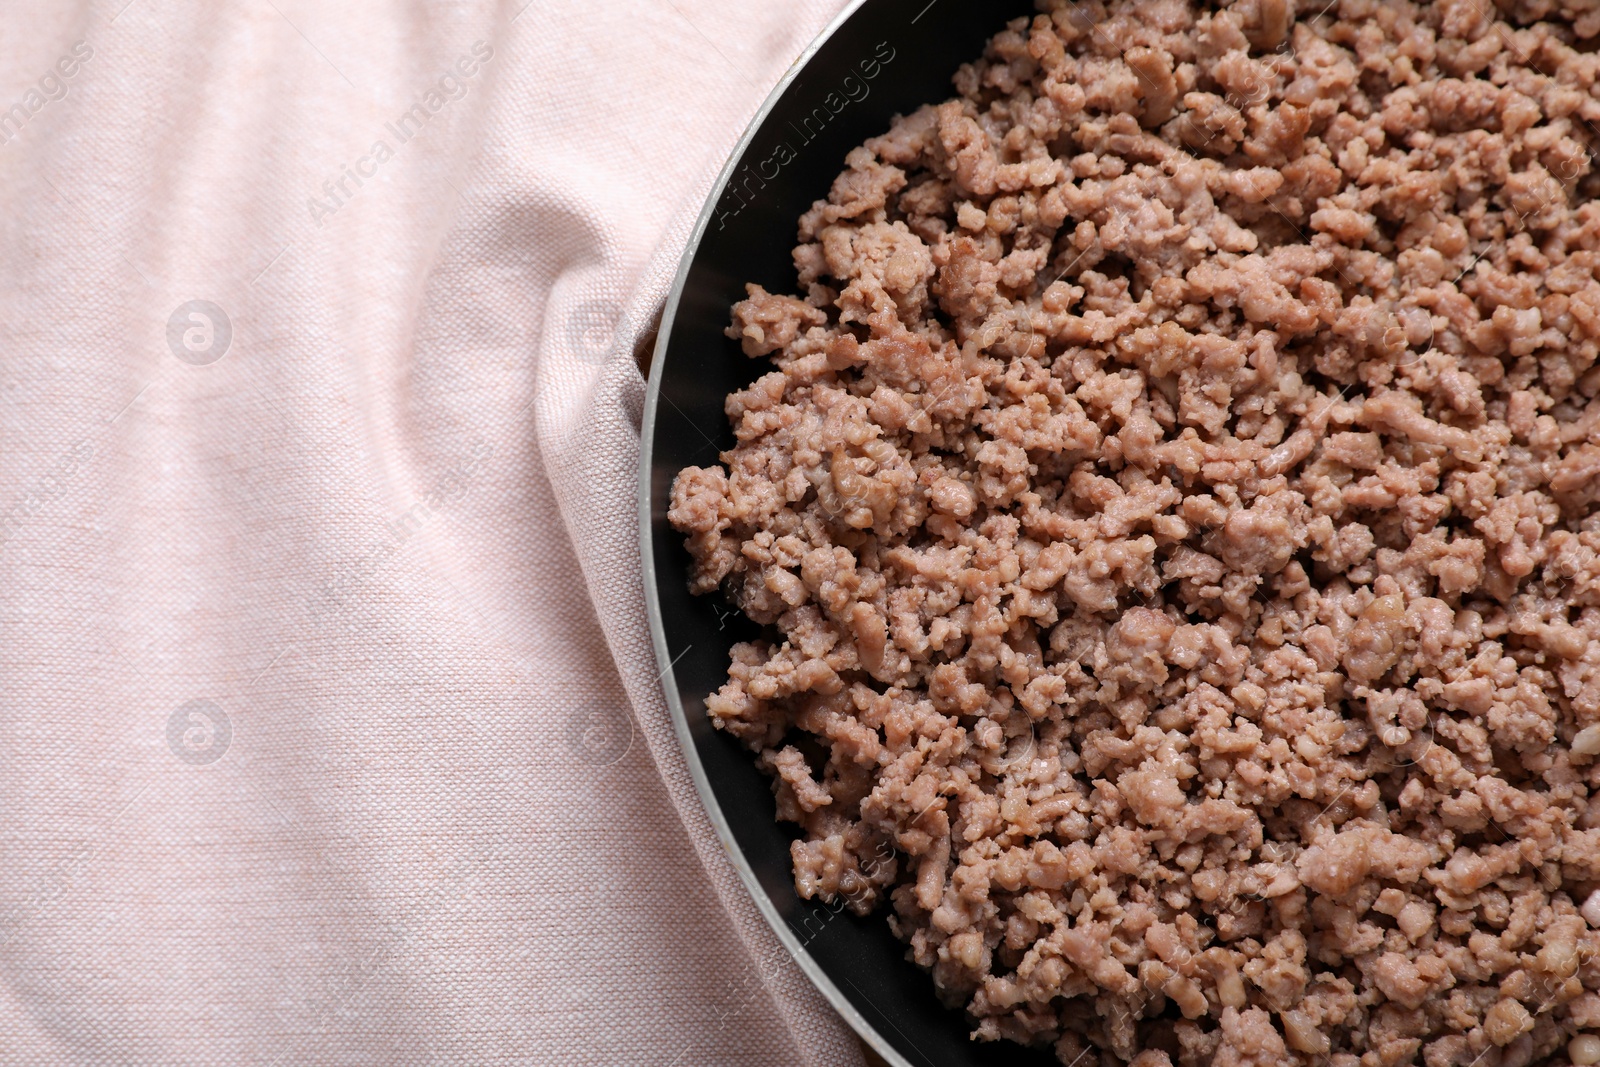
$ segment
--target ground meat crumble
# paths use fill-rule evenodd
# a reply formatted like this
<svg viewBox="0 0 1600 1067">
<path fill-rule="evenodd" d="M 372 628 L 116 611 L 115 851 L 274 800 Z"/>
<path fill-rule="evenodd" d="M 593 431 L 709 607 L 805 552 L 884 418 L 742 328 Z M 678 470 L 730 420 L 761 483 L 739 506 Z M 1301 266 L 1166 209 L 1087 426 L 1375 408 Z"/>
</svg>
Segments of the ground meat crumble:
<svg viewBox="0 0 1600 1067">
<path fill-rule="evenodd" d="M 799 298 L 750 287 L 729 333 L 776 368 L 726 400 L 738 441 L 717 466 L 680 473 L 669 516 L 693 553 L 695 590 L 725 592 L 770 635 L 734 648 L 728 683 L 707 702 L 713 721 L 754 749 L 799 837 L 792 850 L 798 892 L 868 910 L 887 900 L 895 930 L 980 1037 L 1051 1046 L 1063 1064 L 1367 1067 L 1600 1063 L 1600 181 L 1590 155 L 1600 120 L 1600 10 L 1590 0 L 1337 0 L 1296 10 L 1285 0 L 1048 3 L 995 38 L 956 78 L 957 98 L 906 117 L 848 156 L 848 168 L 800 223 Z"/>
</svg>

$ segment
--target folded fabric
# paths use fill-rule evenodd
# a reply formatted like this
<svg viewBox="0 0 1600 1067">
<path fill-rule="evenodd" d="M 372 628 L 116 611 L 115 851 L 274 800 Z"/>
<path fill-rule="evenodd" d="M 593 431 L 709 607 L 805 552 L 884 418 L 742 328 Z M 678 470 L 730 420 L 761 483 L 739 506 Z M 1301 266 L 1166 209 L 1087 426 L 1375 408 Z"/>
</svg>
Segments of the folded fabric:
<svg viewBox="0 0 1600 1067">
<path fill-rule="evenodd" d="M 687 779 L 658 687 L 640 588 L 634 497 L 642 384 L 632 351 L 656 315 L 701 202 L 749 117 L 841 0 L 753 6 L 732 0 L 460 3 L 117 0 L 74 5 L 17 0 L 0 44 L 0 438 L 0 1062 L 36 1064 L 858 1064 L 859 1048 L 767 930 L 732 870 Z"/>
</svg>

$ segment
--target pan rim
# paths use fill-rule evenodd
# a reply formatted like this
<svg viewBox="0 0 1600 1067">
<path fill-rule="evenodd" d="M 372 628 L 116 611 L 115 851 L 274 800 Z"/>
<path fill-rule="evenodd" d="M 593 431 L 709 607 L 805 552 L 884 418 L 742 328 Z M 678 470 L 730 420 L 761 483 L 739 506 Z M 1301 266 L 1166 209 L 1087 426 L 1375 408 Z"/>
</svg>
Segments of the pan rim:
<svg viewBox="0 0 1600 1067">
<path fill-rule="evenodd" d="M 854 1032 L 891 1067 L 909 1067 L 913 1065 L 872 1025 L 814 959 L 780 915 L 733 834 L 698 753 L 676 683 L 657 586 L 652 507 L 652 482 L 655 429 L 669 342 L 691 269 L 723 192 L 773 110 L 825 43 L 837 33 L 868 0 L 851 0 L 792 63 L 753 116 L 712 185 L 686 245 L 665 302 L 650 365 L 641 420 L 638 495 L 641 571 L 652 645 L 660 672 L 656 684 L 661 686 L 685 762 L 705 811 L 725 852 L 756 907 L 796 965 Z"/>
</svg>

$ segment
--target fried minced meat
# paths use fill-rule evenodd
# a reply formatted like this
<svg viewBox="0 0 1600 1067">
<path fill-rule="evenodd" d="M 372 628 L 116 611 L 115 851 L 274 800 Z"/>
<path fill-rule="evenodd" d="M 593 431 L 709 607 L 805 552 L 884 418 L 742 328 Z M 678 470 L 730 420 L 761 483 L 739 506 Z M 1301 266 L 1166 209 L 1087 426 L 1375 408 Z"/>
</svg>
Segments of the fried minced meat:
<svg viewBox="0 0 1600 1067">
<path fill-rule="evenodd" d="M 863 147 L 800 225 L 798 297 L 750 287 L 729 333 L 775 368 L 726 400 L 737 443 L 715 466 L 681 472 L 669 516 L 692 553 L 695 591 L 724 591 L 769 637 L 734 647 L 728 680 L 707 709 L 772 775 L 802 897 L 892 908 L 892 927 L 982 1037 L 1051 1046 L 1064 1064 L 1502 1067 L 1600 1061 L 1600 280 L 1596 5 L 1560 0 L 1338 1 L 1297 11 L 1282 0 L 1047 3 L 997 36 L 956 78 L 957 98 L 904 117 Z"/>
</svg>

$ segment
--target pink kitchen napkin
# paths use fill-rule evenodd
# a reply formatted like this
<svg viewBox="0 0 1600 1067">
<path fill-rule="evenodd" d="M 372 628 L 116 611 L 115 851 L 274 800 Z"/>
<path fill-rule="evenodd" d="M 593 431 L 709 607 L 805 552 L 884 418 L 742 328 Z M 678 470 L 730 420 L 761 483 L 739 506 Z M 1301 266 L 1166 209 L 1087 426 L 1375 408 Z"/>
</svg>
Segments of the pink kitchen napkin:
<svg viewBox="0 0 1600 1067">
<path fill-rule="evenodd" d="M 350 0 L 11 0 L 0 37 L 0 1059 L 17 1064 L 818 1064 L 859 1064 L 857 1046 L 765 927 L 720 849 L 684 771 L 657 684 L 640 589 L 634 497 L 642 384 L 631 354 L 659 307 L 699 206 L 748 118 L 842 0 L 622 2 Z"/>
</svg>

